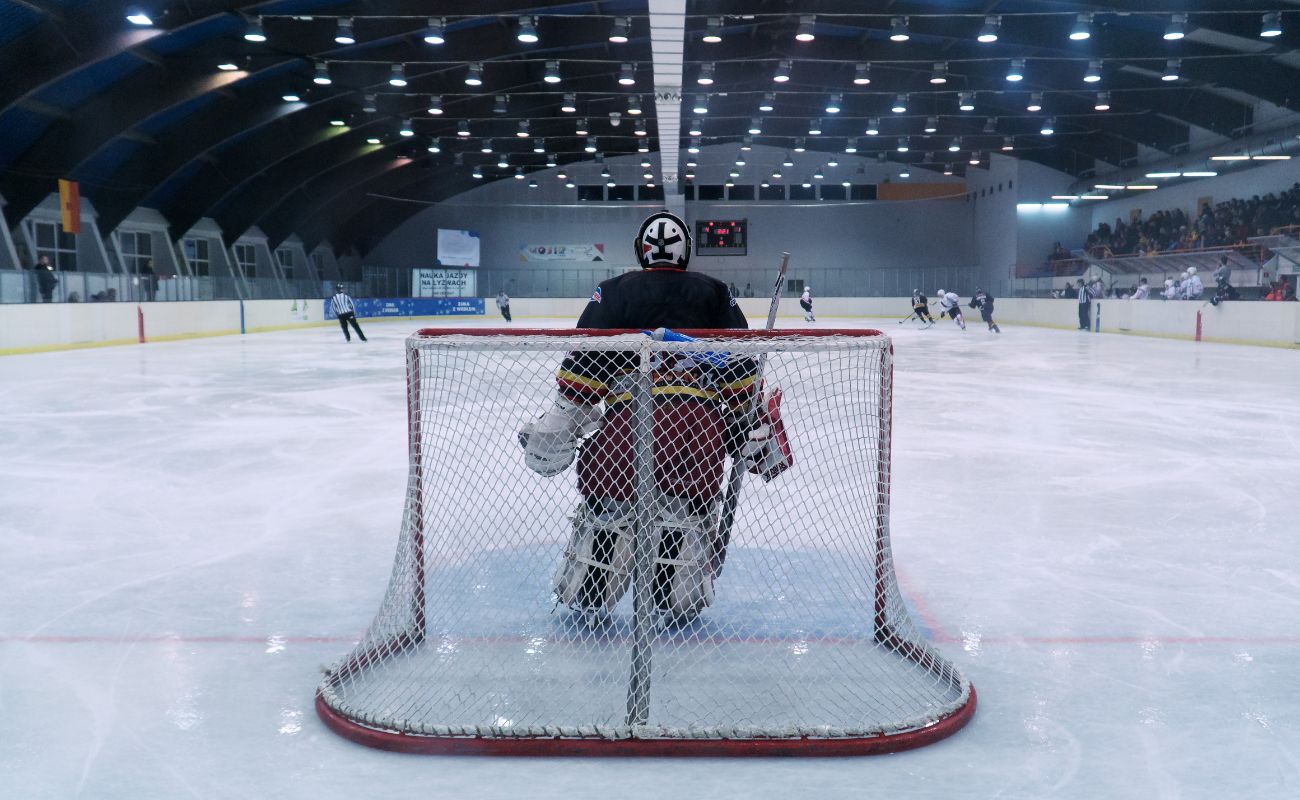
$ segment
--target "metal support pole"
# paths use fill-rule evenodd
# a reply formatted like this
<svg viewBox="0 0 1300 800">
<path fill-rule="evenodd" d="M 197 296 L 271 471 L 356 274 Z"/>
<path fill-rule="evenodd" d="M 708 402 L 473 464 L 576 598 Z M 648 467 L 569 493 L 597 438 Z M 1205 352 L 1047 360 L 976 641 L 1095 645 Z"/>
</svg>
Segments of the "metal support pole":
<svg viewBox="0 0 1300 800">
<path fill-rule="evenodd" d="M 633 605 L 634 623 L 626 722 L 629 727 L 645 725 L 649 717 L 652 661 L 652 642 L 655 626 L 655 606 L 653 594 L 656 522 L 653 440 L 652 375 L 653 340 L 646 339 L 641 343 L 638 370 L 633 390 L 634 448 L 636 469 L 635 544 L 633 572 Z"/>
</svg>

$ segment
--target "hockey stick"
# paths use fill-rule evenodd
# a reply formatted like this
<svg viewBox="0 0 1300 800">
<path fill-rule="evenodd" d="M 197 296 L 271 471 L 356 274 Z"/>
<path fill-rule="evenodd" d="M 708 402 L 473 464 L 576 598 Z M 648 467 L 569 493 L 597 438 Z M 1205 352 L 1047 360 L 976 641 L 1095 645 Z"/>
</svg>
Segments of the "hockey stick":
<svg viewBox="0 0 1300 800">
<path fill-rule="evenodd" d="M 723 498 L 717 532 L 714 541 L 714 578 L 720 575 L 725 559 L 745 472 L 738 455 L 731 462 L 727 486 Z M 787 273 L 790 254 L 784 251 L 775 284 L 764 330 L 774 329 L 782 289 Z M 761 402 L 762 380 L 766 358 L 766 352 L 759 356 L 755 373 L 754 392 L 746 419 L 752 418 L 756 414 Z"/>
</svg>

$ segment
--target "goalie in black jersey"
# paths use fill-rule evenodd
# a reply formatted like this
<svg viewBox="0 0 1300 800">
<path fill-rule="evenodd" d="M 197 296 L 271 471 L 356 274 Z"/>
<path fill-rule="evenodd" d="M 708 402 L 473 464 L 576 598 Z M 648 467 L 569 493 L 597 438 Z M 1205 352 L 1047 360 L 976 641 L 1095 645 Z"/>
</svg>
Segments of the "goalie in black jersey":
<svg viewBox="0 0 1300 800">
<path fill-rule="evenodd" d="M 765 406 L 756 412 L 756 361 L 748 358 L 704 358 L 704 354 L 664 353 L 652 370 L 654 479 L 653 534 L 657 538 L 653 595 L 658 608 L 677 619 L 690 619 L 714 601 L 713 581 L 722 556 L 717 522 L 726 456 L 731 455 L 752 471 L 770 478 L 789 466 L 789 449 L 779 422 L 779 406 Z M 611 609 L 625 593 L 631 581 L 636 523 L 636 476 L 631 378 L 635 378 L 637 354 L 625 351 L 581 351 L 566 356 L 557 373 L 557 395 L 551 409 L 519 430 L 527 467 L 549 478 L 563 473 L 577 456 L 578 486 L 582 499 L 574 520 L 574 531 L 553 584 L 558 601 L 579 611 Z M 580 317 L 577 328 L 632 329 L 746 329 L 748 323 L 726 283 L 686 269 L 693 244 L 685 223 L 670 212 L 657 212 L 643 222 L 634 243 L 642 271 L 627 273 L 600 283 Z"/>
</svg>

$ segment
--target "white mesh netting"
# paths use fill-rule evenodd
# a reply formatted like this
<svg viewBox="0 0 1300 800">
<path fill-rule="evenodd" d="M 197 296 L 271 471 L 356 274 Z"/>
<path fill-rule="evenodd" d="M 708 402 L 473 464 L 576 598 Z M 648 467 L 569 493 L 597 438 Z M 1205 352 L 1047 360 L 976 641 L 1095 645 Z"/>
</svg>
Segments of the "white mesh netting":
<svg viewBox="0 0 1300 800">
<path fill-rule="evenodd" d="M 895 580 L 887 528 L 892 355 L 888 338 L 874 331 L 839 331 L 817 336 L 755 331 L 699 332 L 696 342 L 664 342 L 636 332 L 531 331 L 514 334 L 430 330 L 407 340 L 411 459 L 405 513 L 390 585 L 374 621 L 355 650 L 328 671 L 317 695 L 320 714 L 336 731 L 378 746 L 427 751 L 472 751 L 466 742 L 696 743 L 798 743 L 798 752 L 814 752 L 819 743 L 858 743 L 844 752 L 900 749 L 941 737 L 962 724 L 974 708 L 973 688 L 960 672 L 927 644 L 912 622 Z M 572 466 L 549 478 L 527 468 L 520 430 L 552 409 L 560 394 L 592 409 Z M 771 479 L 744 470 L 764 454 L 760 467 Z"/>
</svg>

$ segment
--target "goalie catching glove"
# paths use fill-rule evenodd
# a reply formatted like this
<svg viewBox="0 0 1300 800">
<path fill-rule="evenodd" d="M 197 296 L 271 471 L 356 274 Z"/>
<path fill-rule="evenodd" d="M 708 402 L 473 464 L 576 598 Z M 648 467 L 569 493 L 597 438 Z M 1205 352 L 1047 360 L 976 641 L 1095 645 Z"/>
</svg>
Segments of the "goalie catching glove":
<svg viewBox="0 0 1300 800">
<path fill-rule="evenodd" d="M 565 471 L 574 459 L 579 440 L 599 429 L 602 418 L 599 406 L 576 403 L 563 397 L 557 397 L 552 408 L 535 420 L 524 424 L 518 434 L 520 445 L 525 450 L 525 465 L 542 476 L 552 477 Z"/>
<path fill-rule="evenodd" d="M 766 483 L 793 465 L 793 454 L 780 412 L 782 393 L 779 387 L 766 395 L 759 408 L 757 424 L 748 434 L 741 451 L 742 463 L 748 471 L 761 477 Z"/>
</svg>

